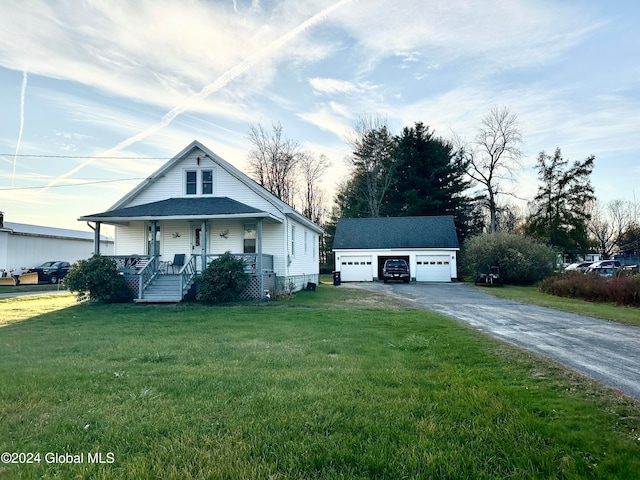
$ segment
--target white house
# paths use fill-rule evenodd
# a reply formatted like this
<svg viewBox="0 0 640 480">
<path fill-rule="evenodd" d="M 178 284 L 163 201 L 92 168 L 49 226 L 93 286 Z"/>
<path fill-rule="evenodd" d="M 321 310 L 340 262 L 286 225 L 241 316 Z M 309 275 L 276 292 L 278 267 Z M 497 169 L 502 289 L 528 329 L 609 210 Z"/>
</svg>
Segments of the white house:
<svg viewBox="0 0 640 480">
<path fill-rule="evenodd" d="M 317 283 L 319 271 L 319 239 L 322 229 L 276 197 L 199 142 L 194 141 L 105 212 L 83 216 L 78 220 L 93 222 L 98 233 L 102 223 L 115 225 L 115 257 L 138 301 L 180 301 L 190 289 L 195 277 L 211 260 L 228 251 L 243 258 L 253 278 L 248 296 L 259 298 L 276 290 L 297 291 L 311 282 Z"/>
<path fill-rule="evenodd" d="M 411 281 L 440 281 L 449 282 L 457 277 L 457 253 L 460 249 L 452 216 L 425 216 L 423 217 L 391 217 L 340 219 L 337 224 L 333 248 L 335 255 L 335 270 L 340 272 L 341 281 L 373 281 L 382 278 L 382 269 L 386 259 L 404 259 L 410 265 Z"/>
<path fill-rule="evenodd" d="M 28 269 L 39 265 L 47 261 L 66 261 L 72 263 L 76 260 L 90 258 L 94 250 L 95 233 L 67 229 L 10 222 L 4 222 L 4 214 L 0 211 L 0 270 L 8 272 L 13 271 L 20 271 L 24 268 Z M 114 253 L 113 239 L 102 236 L 100 242 L 100 247 L 106 254 Z"/>
</svg>

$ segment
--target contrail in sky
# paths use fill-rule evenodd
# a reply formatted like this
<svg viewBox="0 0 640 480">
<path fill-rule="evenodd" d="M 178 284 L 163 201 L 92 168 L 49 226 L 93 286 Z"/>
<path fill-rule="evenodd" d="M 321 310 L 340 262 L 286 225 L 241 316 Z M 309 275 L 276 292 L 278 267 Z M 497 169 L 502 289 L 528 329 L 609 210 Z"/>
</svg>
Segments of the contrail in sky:
<svg viewBox="0 0 640 480">
<path fill-rule="evenodd" d="M 24 111 L 25 97 L 27 82 L 27 71 L 26 68 L 23 72 L 23 78 L 21 90 L 20 103 L 20 120 L 19 131 L 13 162 L 13 168 L 11 184 L 12 188 L 14 185 L 14 181 L 15 177 L 17 156 L 20 148 L 24 125 Z"/>
<path fill-rule="evenodd" d="M 187 110 L 199 100 L 203 99 L 216 92 L 247 71 L 260 61 L 277 51 L 303 32 L 325 20 L 325 18 L 335 10 L 351 2 L 353 0 L 341 0 L 309 18 L 298 26 L 280 37 L 265 47 L 225 72 L 212 83 L 206 86 L 199 92 L 193 95 L 180 105 L 175 107 L 162 117 L 160 122 L 137 134 L 126 139 L 108 151 L 104 152 L 99 156 L 109 156 L 125 148 L 142 140 L 167 126 L 179 115 Z M 76 173 L 96 160 L 94 157 L 80 164 L 43 187 L 41 192 Z"/>
</svg>

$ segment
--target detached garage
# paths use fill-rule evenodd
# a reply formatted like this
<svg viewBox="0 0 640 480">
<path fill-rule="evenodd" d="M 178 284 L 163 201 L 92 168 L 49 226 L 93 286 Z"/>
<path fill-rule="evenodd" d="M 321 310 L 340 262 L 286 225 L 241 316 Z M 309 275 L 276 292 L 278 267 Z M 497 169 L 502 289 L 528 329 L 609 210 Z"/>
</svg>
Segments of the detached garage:
<svg viewBox="0 0 640 480">
<path fill-rule="evenodd" d="M 385 259 L 405 259 L 409 265 L 412 281 L 449 282 L 457 277 L 457 256 L 459 245 L 452 216 L 424 217 L 397 217 L 340 219 L 337 224 L 333 250 L 335 254 L 335 270 L 340 272 L 342 281 L 374 281 L 380 279 Z"/>
</svg>

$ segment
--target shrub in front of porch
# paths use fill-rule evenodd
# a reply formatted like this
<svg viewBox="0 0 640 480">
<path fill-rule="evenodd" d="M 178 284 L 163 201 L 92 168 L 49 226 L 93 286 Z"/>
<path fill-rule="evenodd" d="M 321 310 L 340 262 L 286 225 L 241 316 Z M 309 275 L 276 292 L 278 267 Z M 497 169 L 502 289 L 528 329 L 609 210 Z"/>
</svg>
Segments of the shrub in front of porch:
<svg viewBox="0 0 640 480">
<path fill-rule="evenodd" d="M 238 300 L 242 291 L 247 287 L 250 281 L 250 277 L 245 271 L 244 261 L 235 257 L 229 252 L 225 252 L 224 254 L 212 261 L 202 273 L 197 284 L 197 300 L 214 303 L 232 302 Z"/>
<path fill-rule="evenodd" d="M 132 295 L 123 276 L 118 273 L 115 261 L 107 257 L 96 254 L 87 260 L 80 260 L 74 263 L 68 273 L 63 280 L 63 285 L 72 292 L 76 293 L 79 300 L 88 300 L 110 303 L 120 303 L 132 301 Z"/>
</svg>

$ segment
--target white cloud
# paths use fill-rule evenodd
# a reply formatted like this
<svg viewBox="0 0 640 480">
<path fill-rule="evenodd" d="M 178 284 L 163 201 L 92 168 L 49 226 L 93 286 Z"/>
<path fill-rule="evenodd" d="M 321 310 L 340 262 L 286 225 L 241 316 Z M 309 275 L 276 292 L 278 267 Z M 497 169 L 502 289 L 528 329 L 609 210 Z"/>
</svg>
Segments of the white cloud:
<svg viewBox="0 0 640 480">
<path fill-rule="evenodd" d="M 349 81 L 339 80 L 331 78 L 313 78 L 308 81 L 312 87 L 316 92 L 324 94 L 342 94 L 347 95 L 357 93 L 362 90 L 353 83 Z"/>
</svg>

